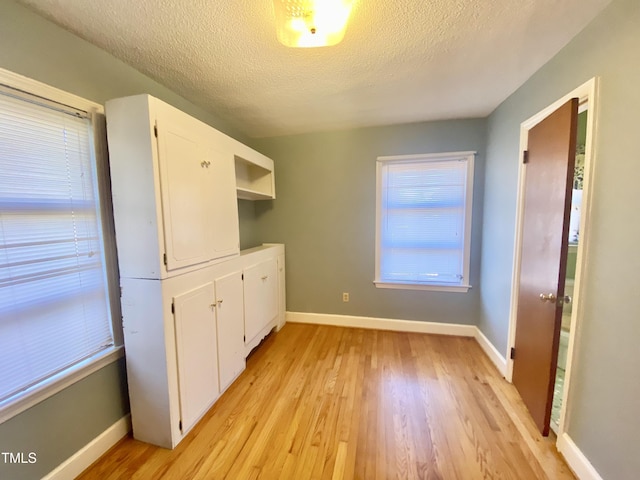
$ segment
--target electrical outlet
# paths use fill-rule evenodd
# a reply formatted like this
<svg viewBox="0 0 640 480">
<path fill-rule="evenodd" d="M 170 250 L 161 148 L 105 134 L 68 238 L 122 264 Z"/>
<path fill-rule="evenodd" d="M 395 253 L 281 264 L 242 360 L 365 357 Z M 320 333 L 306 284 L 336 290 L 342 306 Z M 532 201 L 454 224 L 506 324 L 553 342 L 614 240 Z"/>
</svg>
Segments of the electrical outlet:
<svg viewBox="0 0 640 480">
<path fill-rule="evenodd" d="M 349 302 L 349 293 L 347 292 L 343 293 L 342 296 L 343 302 Z"/>
</svg>

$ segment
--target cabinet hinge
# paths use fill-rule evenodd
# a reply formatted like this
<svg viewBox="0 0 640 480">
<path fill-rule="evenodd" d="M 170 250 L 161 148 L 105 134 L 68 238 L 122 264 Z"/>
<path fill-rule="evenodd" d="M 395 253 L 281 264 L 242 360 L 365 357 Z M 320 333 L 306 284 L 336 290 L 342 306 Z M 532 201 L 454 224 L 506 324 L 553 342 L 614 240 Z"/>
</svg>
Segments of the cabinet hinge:
<svg viewBox="0 0 640 480">
<path fill-rule="evenodd" d="M 510 359 L 515 359 L 515 348 L 512 347 L 510 350 Z"/>
<path fill-rule="evenodd" d="M 171 313 L 174 314 L 175 314 L 175 303 L 172 303 L 171 306 Z"/>
<path fill-rule="evenodd" d="M 523 153 L 523 163 L 526 164 L 529 162 L 529 154 L 528 150 L 524 150 Z"/>
<path fill-rule="evenodd" d="M 157 125 L 154 125 L 154 135 L 157 139 L 158 135 L 158 129 Z"/>
<path fill-rule="evenodd" d="M 167 254 L 165 252 L 163 255 L 163 262 L 166 267 L 168 262 L 167 258 Z"/>
<path fill-rule="evenodd" d="M 179 424 L 179 430 L 182 431 L 182 422 L 180 419 Z"/>
<path fill-rule="evenodd" d="M 242 280 L 244 280 L 244 274 L 242 274 L 241 277 Z"/>
<path fill-rule="evenodd" d="M 243 335 L 243 341 L 247 342 L 246 341 L 246 336 Z"/>
</svg>

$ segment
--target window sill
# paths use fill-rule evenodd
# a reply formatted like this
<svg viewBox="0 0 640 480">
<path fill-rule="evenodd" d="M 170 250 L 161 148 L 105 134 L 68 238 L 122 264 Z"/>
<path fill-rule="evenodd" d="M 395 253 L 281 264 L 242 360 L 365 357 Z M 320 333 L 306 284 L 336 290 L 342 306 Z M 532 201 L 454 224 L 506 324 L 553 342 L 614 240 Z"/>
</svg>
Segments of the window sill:
<svg viewBox="0 0 640 480">
<path fill-rule="evenodd" d="M 470 285 L 447 285 L 425 284 L 411 283 L 389 282 L 385 282 L 376 280 L 374 283 L 377 288 L 397 289 L 408 290 L 436 291 L 447 292 L 459 292 L 463 293 L 468 292 L 468 290 L 472 288 Z"/>
<path fill-rule="evenodd" d="M 67 369 L 32 387 L 1 402 L 0 403 L 0 425 L 6 421 L 51 396 L 55 394 L 113 362 L 124 356 L 124 350 L 123 346 L 116 346 L 97 354 Z"/>
</svg>

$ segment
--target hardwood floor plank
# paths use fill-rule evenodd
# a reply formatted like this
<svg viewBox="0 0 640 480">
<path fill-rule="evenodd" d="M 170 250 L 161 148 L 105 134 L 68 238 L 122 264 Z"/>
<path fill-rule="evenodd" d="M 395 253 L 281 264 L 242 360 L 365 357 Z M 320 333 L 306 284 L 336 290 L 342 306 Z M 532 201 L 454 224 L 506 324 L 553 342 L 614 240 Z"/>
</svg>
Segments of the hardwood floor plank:
<svg viewBox="0 0 640 480">
<path fill-rule="evenodd" d="M 554 448 L 553 439 L 542 439 L 513 386 L 504 381 L 474 339 L 420 334 L 295 324 L 287 324 L 279 333 L 270 335 L 249 357 L 246 370 L 179 445 L 172 451 L 151 446 L 126 437 L 81 475 L 79 479 L 170 479 L 209 480 L 213 479 L 378 480 L 398 479 L 461 480 L 476 479 L 561 480 L 575 478 Z"/>
</svg>

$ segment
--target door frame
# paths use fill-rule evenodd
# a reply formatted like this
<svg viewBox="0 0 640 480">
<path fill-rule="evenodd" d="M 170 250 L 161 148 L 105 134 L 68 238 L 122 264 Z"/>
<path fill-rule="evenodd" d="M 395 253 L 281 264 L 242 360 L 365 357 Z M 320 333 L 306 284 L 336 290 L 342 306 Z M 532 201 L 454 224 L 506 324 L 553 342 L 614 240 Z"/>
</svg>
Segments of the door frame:
<svg viewBox="0 0 640 480">
<path fill-rule="evenodd" d="M 520 149 L 516 219 L 512 276 L 508 339 L 506 360 L 507 359 L 505 378 L 512 383 L 514 361 L 510 357 L 511 348 L 515 347 L 515 342 L 521 257 L 522 253 L 522 235 L 524 216 L 524 189 L 527 169 L 522 160 L 522 154 L 528 147 L 528 134 L 531 129 L 572 98 L 579 98 L 579 112 L 583 111 L 585 105 L 588 105 L 585 148 L 585 163 L 580 221 L 581 230 L 587 231 L 587 235 L 581 236 L 578 246 L 570 329 L 562 404 L 557 435 L 558 441 L 562 438 L 569 416 L 570 409 L 568 409 L 571 371 L 577 361 L 575 353 L 579 346 L 578 337 L 580 320 L 583 316 L 583 304 L 581 292 L 582 280 L 586 276 L 589 241 L 588 227 L 592 213 L 592 202 L 593 192 L 592 185 L 596 155 L 595 148 L 595 139 L 597 130 L 599 81 L 596 76 L 520 124 Z"/>
</svg>

